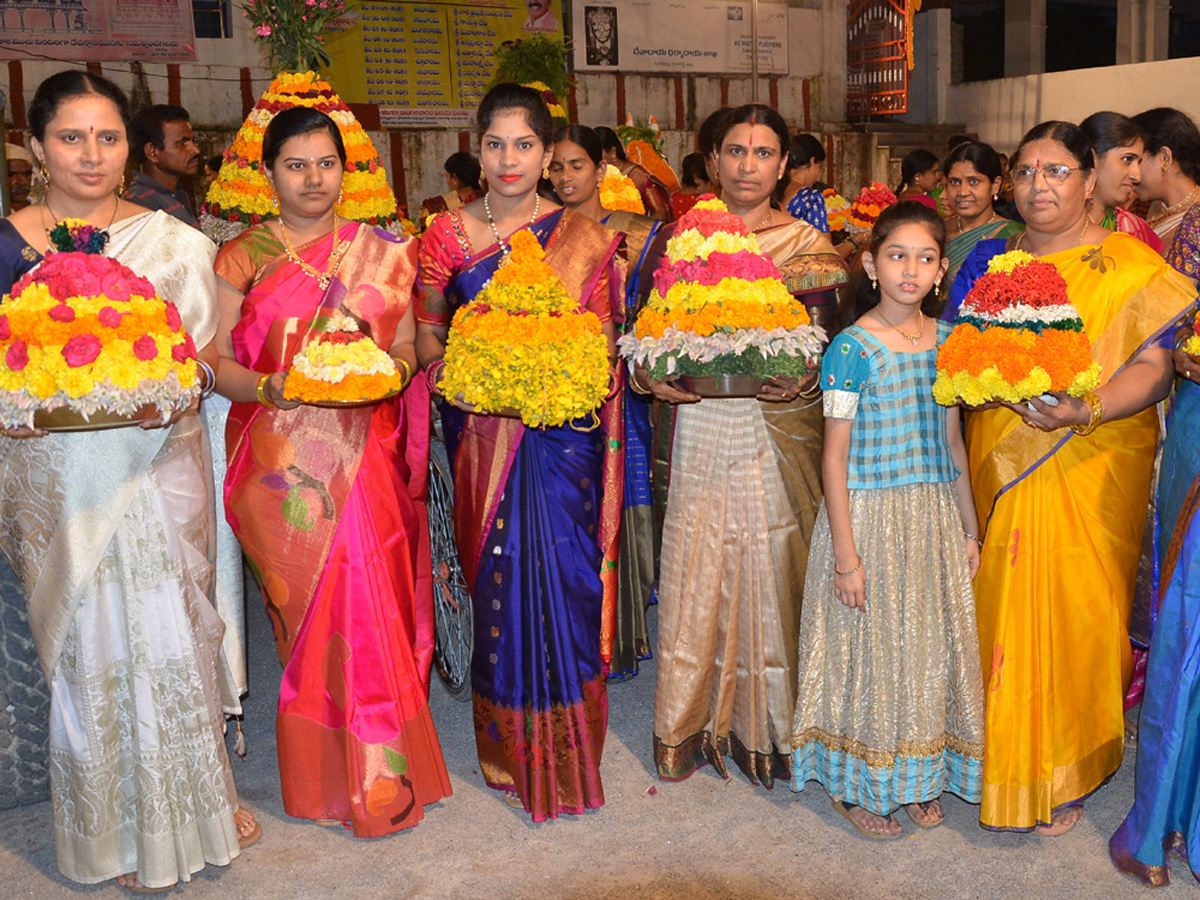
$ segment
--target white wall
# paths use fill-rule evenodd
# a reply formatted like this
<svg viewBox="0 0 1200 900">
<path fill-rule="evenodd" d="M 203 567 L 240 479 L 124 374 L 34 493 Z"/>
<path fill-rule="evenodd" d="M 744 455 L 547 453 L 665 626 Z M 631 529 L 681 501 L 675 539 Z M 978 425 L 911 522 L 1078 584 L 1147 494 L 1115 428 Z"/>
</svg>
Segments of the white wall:
<svg viewBox="0 0 1200 900">
<path fill-rule="evenodd" d="M 1002 150 L 1013 150 L 1026 130 L 1039 122 L 1054 119 L 1076 122 L 1099 110 L 1112 110 L 1130 115 L 1158 106 L 1174 106 L 1200 121 L 1200 57 L 1060 72 L 947 86 L 945 121 L 966 123 L 967 129 Z"/>
</svg>

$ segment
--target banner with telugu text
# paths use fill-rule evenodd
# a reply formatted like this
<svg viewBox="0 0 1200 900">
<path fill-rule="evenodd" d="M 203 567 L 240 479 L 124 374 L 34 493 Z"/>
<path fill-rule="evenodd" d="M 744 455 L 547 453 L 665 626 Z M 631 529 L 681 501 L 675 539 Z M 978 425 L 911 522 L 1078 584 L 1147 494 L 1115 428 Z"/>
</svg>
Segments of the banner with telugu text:
<svg viewBox="0 0 1200 900">
<path fill-rule="evenodd" d="M 156 0 L 150 4 L 142 0 L 0 0 L 0 59 L 34 59 L 104 61 L 182 62 L 196 60 L 191 0 Z"/>
<path fill-rule="evenodd" d="M 474 112 L 494 73 L 496 45 L 538 32 L 562 38 L 561 0 L 456 0 L 449 2 L 402 0 L 351 0 L 326 37 L 326 46 L 334 62 L 328 73 L 332 85 L 347 102 L 370 103 L 380 107 L 381 124 L 386 128 L 445 126 L 469 129 L 473 123 Z"/>
<path fill-rule="evenodd" d="M 576 72 L 626 72 L 692 74 L 749 74 L 752 70 L 752 4 L 746 0 L 572 0 L 573 59 Z M 787 0 L 758 0 L 758 71 L 765 75 L 787 75 Z"/>
</svg>

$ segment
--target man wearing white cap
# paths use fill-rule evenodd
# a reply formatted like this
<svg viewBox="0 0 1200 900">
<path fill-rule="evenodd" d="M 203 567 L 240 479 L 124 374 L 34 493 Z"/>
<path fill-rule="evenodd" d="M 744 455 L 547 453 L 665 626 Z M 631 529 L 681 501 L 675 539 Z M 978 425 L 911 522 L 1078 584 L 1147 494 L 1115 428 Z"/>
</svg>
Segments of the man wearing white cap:
<svg viewBox="0 0 1200 900">
<path fill-rule="evenodd" d="M 33 160 L 31 154 L 21 146 L 5 142 L 5 155 L 7 162 L 7 173 L 10 201 L 13 212 L 29 206 L 33 174 Z"/>
</svg>

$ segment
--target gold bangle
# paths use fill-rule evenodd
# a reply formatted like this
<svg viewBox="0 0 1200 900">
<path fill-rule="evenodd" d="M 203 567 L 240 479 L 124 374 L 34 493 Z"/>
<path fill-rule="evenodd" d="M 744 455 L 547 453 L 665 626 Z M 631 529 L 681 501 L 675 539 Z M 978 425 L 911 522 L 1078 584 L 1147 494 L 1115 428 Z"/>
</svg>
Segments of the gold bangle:
<svg viewBox="0 0 1200 900">
<path fill-rule="evenodd" d="M 393 357 L 394 362 L 404 366 L 404 375 L 401 388 L 402 390 L 411 381 L 412 375 L 412 369 L 405 359 L 396 357 Z"/>
<path fill-rule="evenodd" d="M 863 559 L 859 556 L 857 565 L 846 572 L 838 571 L 835 563 L 834 568 L 834 572 L 835 576 L 843 577 L 851 575 L 860 570 L 863 566 Z"/>
<path fill-rule="evenodd" d="M 638 370 L 634 368 L 630 370 L 630 375 L 628 381 L 629 386 L 635 393 L 646 396 L 652 395 L 652 391 L 647 387 L 642 387 L 638 382 Z"/>
<path fill-rule="evenodd" d="M 256 391 L 260 405 L 270 408 L 274 408 L 275 404 L 270 401 L 265 395 L 264 388 L 267 381 L 271 376 L 268 374 L 263 376 L 258 380 Z"/>
<path fill-rule="evenodd" d="M 1103 420 L 1104 408 L 1103 402 L 1094 392 L 1088 391 L 1083 394 L 1081 398 L 1089 407 L 1089 419 L 1086 425 L 1072 425 L 1071 428 L 1074 433 L 1081 436 L 1085 436 L 1093 433 Z"/>
</svg>

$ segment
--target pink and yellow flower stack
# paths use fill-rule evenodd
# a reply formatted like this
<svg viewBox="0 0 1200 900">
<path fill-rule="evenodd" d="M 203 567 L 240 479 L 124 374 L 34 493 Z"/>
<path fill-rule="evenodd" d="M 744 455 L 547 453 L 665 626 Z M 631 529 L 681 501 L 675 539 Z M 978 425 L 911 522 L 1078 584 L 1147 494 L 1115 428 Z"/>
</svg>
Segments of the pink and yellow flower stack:
<svg viewBox="0 0 1200 900">
<path fill-rule="evenodd" d="M 652 378 L 663 381 L 676 376 L 748 375 L 765 379 L 775 374 L 801 377 L 818 364 L 824 333 L 813 325 L 803 303 L 788 292 L 773 261 L 761 252 L 757 240 L 740 218 L 729 213 L 722 202 L 708 194 L 680 219 L 676 233 L 668 241 L 666 259 L 654 275 L 654 288 L 632 331 L 619 339 L 621 354 L 633 363 L 645 366 Z"/>
<path fill-rule="evenodd" d="M 57 251 L 49 252 L 41 266 L 18 281 L 0 304 L 0 425 L 6 427 L 33 426 L 35 413 L 69 407 L 87 417 L 102 412 L 131 417 L 150 404 L 164 416 L 199 395 L 195 345 L 184 329 L 178 308 L 158 297 L 154 285 L 114 259 L 101 255 L 107 235 L 82 220 L 63 220 L 50 234 Z"/>
<path fill-rule="evenodd" d="M 867 233 L 872 230 L 881 212 L 897 200 L 896 196 L 885 184 L 874 182 L 863 188 L 851 205 L 848 219 L 844 227 L 850 233 Z"/>
<path fill-rule="evenodd" d="M 327 82 L 311 71 L 301 73 L 285 72 L 277 75 L 241 127 L 232 146 L 227 150 L 217 179 L 210 188 L 201 210 L 201 227 L 208 236 L 219 243 L 229 240 L 242 230 L 275 214 L 278 210 L 272 205 L 273 193 L 261 168 L 263 138 L 267 126 L 277 112 L 296 106 L 315 108 L 329 115 L 340 129 L 347 156 L 341 201 L 336 212 L 346 218 L 394 229 L 401 227 L 395 199 L 373 142 L 351 111 Z"/>
</svg>

